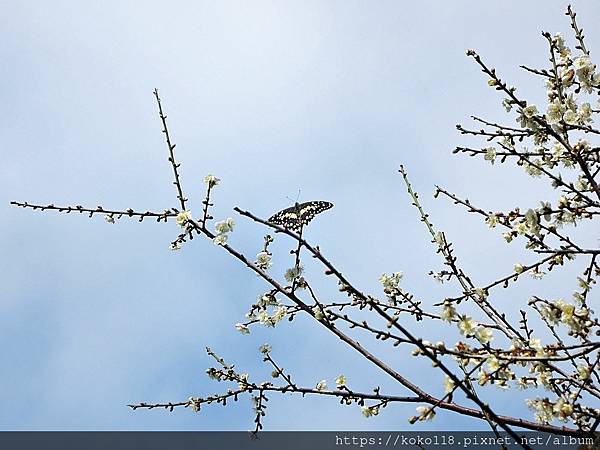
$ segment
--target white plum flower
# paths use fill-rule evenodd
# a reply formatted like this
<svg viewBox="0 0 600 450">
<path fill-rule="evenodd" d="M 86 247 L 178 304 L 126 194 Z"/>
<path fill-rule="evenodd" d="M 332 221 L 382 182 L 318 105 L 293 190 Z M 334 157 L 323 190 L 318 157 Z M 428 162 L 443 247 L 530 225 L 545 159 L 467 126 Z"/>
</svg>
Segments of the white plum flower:
<svg viewBox="0 0 600 450">
<path fill-rule="evenodd" d="M 258 313 L 258 319 L 261 324 L 267 326 L 273 327 L 275 325 L 274 324 L 268 312 L 264 310 L 263 310 Z"/>
<path fill-rule="evenodd" d="M 534 105 L 530 105 L 524 108 L 523 109 L 523 115 L 529 119 L 530 119 L 537 114 L 537 107 Z"/>
<path fill-rule="evenodd" d="M 455 387 L 455 384 L 453 380 L 448 376 L 447 375 L 444 379 L 444 389 L 445 393 L 449 393 L 453 391 Z"/>
<path fill-rule="evenodd" d="M 578 117 L 576 112 L 570 109 L 564 113 L 563 120 L 568 124 L 573 125 L 577 124 L 578 120 Z"/>
<path fill-rule="evenodd" d="M 238 383 L 239 389 L 244 390 L 246 390 L 248 387 L 248 381 L 249 375 L 248 373 L 244 373 L 239 376 L 239 381 Z"/>
<path fill-rule="evenodd" d="M 546 398 L 544 399 L 527 400 L 528 407 L 533 410 L 538 421 L 544 423 L 550 423 L 554 418 L 554 405 Z"/>
<path fill-rule="evenodd" d="M 186 223 L 192 219 L 191 211 L 187 210 L 184 210 L 186 211 L 179 212 L 176 217 L 176 222 L 178 226 L 183 227 L 184 227 Z"/>
<path fill-rule="evenodd" d="M 237 323 L 235 326 L 236 330 L 243 334 L 249 334 L 250 332 L 250 330 L 248 326 L 244 324 L 240 323 Z"/>
<path fill-rule="evenodd" d="M 495 214 L 489 214 L 486 219 L 486 224 L 491 228 L 495 228 L 499 222 L 499 219 L 497 215 Z"/>
<path fill-rule="evenodd" d="M 369 417 L 378 415 L 380 409 L 376 406 L 368 407 L 369 406 L 365 406 L 361 408 L 361 411 L 364 417 Z"/>
<path fill-rule="evenodd" d="M 222 245 L 226 244 L 228 237 L 228 235 L 226 234 L 219 234 L 213 238 L 213 242 L 217 245 Z"/>
<path fill-rule="evenodd" d="M 259 352 L 265 354 L 270 353 L 272 350 L 271 346 L 268 344 L 264 344 L 259 347 Z"/>
<path fill-rule="evenodd" d="M 218 178 L 211 174 L 204 176 L 203 182 L 210 188 L 217 186 L 219 184 L 221 180 Z"/>
<path fill-rule="evenodd" d="M 589 378 L 590 374 L 590 367 L 587 365 L 581 365 L 577 367 L 577 369 L 578 375 L 580 379 L 585 381 Z"/>
<path fill-rule="evenodd" d="M 416 410 L 419 414 L 419 416 L 418 420 L 423 421 L 432 421 L 436 414 L 434 410 L 430 407 L 422 406 L 420 406 L 416 408 Z"/>
<path fill-rule="evenodd" d="M 534 105 L 530 105 L 524 108 L 523 108 L 519 117 L 518 120 L 523 128 L 527 127 L 532 128 L 537 125 L 533 119 L 538 113 L 537 107 Z"/>
<path fill-rule="evenodd" d="M 265 251 L 264 251 L 257 253 L 255 264 L 258 267 L 263 270 L 266 270 L 270 268 L 272 264 L 271 255 L 271 254 Z"/>
<path fill-rule="evenodd" d="M 476 339 L 482 344 L 488 344 L 493 338 L 493 333 L 491 329 L 486 327 L 481 326 L 476 329 L 475 334 Z"/>
<path fill-rule="evenodd" d="M 523 221 L 519 221 L 514 224 L 512 229 L 519 235 L 523 235 L 527 233 L 528 229 L 526 221 L 522 220 Z"/>
<path fill-rule="evenodd" d="M 587 55 L 582 55 L 574 60 L 573 63 L 574 67 L 579 70 L 589 68 L 593 68 L 594 66 L 589 56 Z"/>
<path fill-rule="evenodd" d="M 459 322 L 458 325 L 459 330 L 461 334 L 468 337 L 473 335 L 475 333 L 476 329 L 476 324 L 474 320 L 470 317 L 468 316 L 463 316 Z"/>
<path fill-rule="evenodd" d="M 275 324 L 281 321 L 287 314 L 287 309 L 285 306 L 281 306 L 277 308 L 276 308 L 272 316 L 272 319 Z"/>
<path fill-rule="evenodd" d="M 452 304 L 448 303 L 444 305 L 441 316 L 443 321 L 450 322 L 455 318 L 457 314 L 456 310 Z"/>
<path fill-rule="evenodd" d="M 227 218 L 227 219 L 216 223 L 215 225 L 215 229 L 218 234 L 222 234 L 232 232 L 235 224 L 234 220 L 231 218 Z"/>
<path fill-rule="evenodd" d="M 324 319 L 324 317 L 325 317 L 321 308 L 319 305 L 315 305 L 312 309 L 315 319 L 319 320 L 319 321 Z"/>
<path fill-rule="evenodd" d="M 292 268 L 288 269 L 284 275 L 284 277 L 286 281 L 291 283 L 292 282 L 299 277 L 300 277 L 303 272 L 304 268 L 301 266 L 295 266 Z"/>
<path fill-rule="evenodd" d="M 578 116 L 578 122 L 582 125 L 584 125 L 592 122 L 592 111 L 593 113 L 590 103 L 585 102 L 587 103 L 583 103 L 579 109 Z"/>
<path fill-rule="evenodd" d="M 554 102 L 549 104 L 546 113 L 546 117 L 549 124 L 555 124 L 559 122 L 562 118 L 564 109 L 559 100 L 555 100 Z"/>
<path fill-rule="evenodd" d="M 490 147 L 483 150 L 487 150 L 486 151 L 484 155 L 484 160 L 488 161 L 493 165 L 495 162 L 497 155 L 496 149 L 494 147 Z"/>
</svg>

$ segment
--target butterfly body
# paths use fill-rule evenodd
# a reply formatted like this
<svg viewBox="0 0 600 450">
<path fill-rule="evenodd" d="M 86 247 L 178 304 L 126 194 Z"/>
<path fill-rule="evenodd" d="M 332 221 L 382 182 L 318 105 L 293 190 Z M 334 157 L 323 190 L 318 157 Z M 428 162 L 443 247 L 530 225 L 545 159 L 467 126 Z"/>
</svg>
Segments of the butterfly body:
<svg viewBox="0 0 600 450">
<path fill-rule="evenodd" d="M 324 201 L 309 201 L 302 203 L 297 203 L 293 206 L 285 209 L 275 214 L 268 219 L 268 222 L 279 225 L 285 228 L 296 232 L 300 231 L 302 227 L 306 225 L 318 214 L 333 207 L 332 203 Z"/>
</svg>

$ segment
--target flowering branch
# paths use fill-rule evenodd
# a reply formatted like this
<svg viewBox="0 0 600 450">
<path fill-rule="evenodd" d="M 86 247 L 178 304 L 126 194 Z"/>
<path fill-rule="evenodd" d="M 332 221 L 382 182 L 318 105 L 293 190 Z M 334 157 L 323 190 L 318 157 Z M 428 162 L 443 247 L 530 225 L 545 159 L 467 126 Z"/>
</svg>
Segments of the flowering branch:
<svg viewBox="0 0 600 450">
<path fill-rule="evenodd" d="M 206 370 L 210 379 L 237 385 L 223 393 L 176 402 L 130 404 L 131 409 L 190 408 L 197 413 L 203 405 L 236 401 L 243 394 L 253 399 L 255 432 L 261 431 L 271 393 L 327 396 L 337 398 L 344 405 L 358 405 L 365 417 L 375 416 L 392 403 L 422 403 L 408 422 L 432 420 L 439 409 L 486 421 L 495 434 L 501 429 L 520 442 L 514 427 L 575 436 L 586 436 L 599 426 L 600 411 L 592 406 L 600 397 L 600 379 L 597 369 L 600 363 L 600 323 L 589 306 L 591 291 L 600 274 L 597 258 L 600 250 L 579 243 L 570 227 L 580 222 L 597 220 L 600 213 L 600 190 L 596 178 L 600 171 L 600 149 L 580 137 L 600 134 L 593 126 L 592 114 L 600 113 L 577 96 L 600 92 L 600 77 L 584 43 L 584 36 L 570 6 L 567 10 L 580 54 L 575 58 L 560 35 L 543 34 L 550 46 L 549 69 L 521 67 L 545 81 L 549 100 L 545 114 L 521 98 L 472 50 L 467 51 L 488 78 L 488 85 L 504 96 L 502 103 L 507 112 L 516 109 L 518 127 L 471 116 L 481 129 L 456 126 L 461 135 L 483 139 L 485 147 L 456 147 L 454 153 L 480 157 L 491 164 L 513 162 L 535 178 L 545 178 L 561 197 L 535 207 L 494 212 L 483 209 L 437 185 L 434 197 L 444 197 L 482 218 L 490 229 L 501 228 L 507 244 L 522 236 L 526 242 L 525 249 L 537 255 L 534 263 L 515 263 L 512 271 L 480 285 L 462 268 L 447 234 L 435 228 L 403 166 L 399 170 L 410 199 L 443 262 L 442 270 L 429 272 L 439 283 L 456 282 L 459 292 L 442 298 L 422 299 L 402 287 L 402 271 L 379 277 L 384 297 L 382 301 L 349 279 L 320 249 L 305 238 L 306 227 L 313 216 L 333 206 L 327 202 L 313 202 L 322 205 L 307 219 L 302 216 L 298 204 L 266 220 L 242 208 L 232 208 L 242 217 L 272 230 L 277 238 L 292 240 L 292 267 L 283 272 L 273 262 L 270 244 L 276 239 L 267 233 L 253 261 L 228 240 L 237 225 L 232 217 L 212 223 L 213 192 L 221 180 L 213 175 L 204 176 L 206 187 L 200 216 L 194 219 L 184 195 L 177 161 L 158 91 L 154 91 L 176 189 L 177 206 L 159 212 L 31 204 L 26 202 L 10 202 L 15 206 L 29 209 L 103 216 L 110 224 L 123 217 L 151 218 L 163 223 L 173 218 L 180 230 L 169 247 L 176 251 L 196 236 L 212 242 L 263 280 L 269 288 L 250 307 L 245 320 L 235 325 L 245 335 L 255 326 L 274 327 L 286 317 L 292 322 L 296 315 L 306 315 L 391 379 L 410 395 L 382 394 L 377 386 L 372 393 L 352 391 L 344 374 L 335 379 L 336 390 L 328 389 L 326 380 L 319 381 L 314 388 L 303 386 L 273 358 L 270 345 L 261 346 L 262 361 L 270 366 L 272 381 L 256 382 L 207 348 L 207 352 L 219 365 Z M 537 281 L 554 268 L 577 257 L 590 258 L 583 273 L 579 272 L 573 302 L 534 295 L 524 303 L 515 318 L 505 312 L 506 296 L 498 301 L 493 295 L 528 274 Z M 399 352 L 408 347 L 413 357 L 424 357 L 444 380 L 442 395 L 425 389 L 367 347 L 389 344 Z M 504 415 L 483 399 L 482 390 L 491 384 L 503 388 L 533 389 L 546 392 L 546 396 L 526 400 L 538 421 Z M 418 335 L 403 319 L 449 326 L 460 336 L 455 344 L 433 343 Z M 339 298 L 322 301 L 317 283 L 304 273 L 304 264 L 315 264 L 337 285 Z M 461 311 L 465 304 L 473 305 L 477 319 Z M 516 147 L 532 141 L 533 149 Z M 458 391 L 466 405 L 453 398 Z M 416 328 L 425 334 L 429 328 L 421 326 Z M 287 227 L 285 219 L 298 221 Z M 549 338 L 546 344 L 537 335 Z"/>
</svg>

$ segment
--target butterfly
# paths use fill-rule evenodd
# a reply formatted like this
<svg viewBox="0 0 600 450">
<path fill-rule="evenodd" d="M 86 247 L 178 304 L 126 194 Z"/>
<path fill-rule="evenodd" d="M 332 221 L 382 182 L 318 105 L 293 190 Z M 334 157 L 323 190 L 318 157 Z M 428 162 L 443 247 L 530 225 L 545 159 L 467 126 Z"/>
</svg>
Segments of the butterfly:
<svg viewBox="0 0 600 450">
<path fill-rule="evenodd" d="M 297 203 L 293 206 L 276 213 L 268 219 L 268 222 L 282 226 L 287 229 L 297 232 L 304 226 L 306 225 L 318 214 L 333 207 L 332 203 L 324 201 L 309 201 L 302 203 Z"/>
</svg>

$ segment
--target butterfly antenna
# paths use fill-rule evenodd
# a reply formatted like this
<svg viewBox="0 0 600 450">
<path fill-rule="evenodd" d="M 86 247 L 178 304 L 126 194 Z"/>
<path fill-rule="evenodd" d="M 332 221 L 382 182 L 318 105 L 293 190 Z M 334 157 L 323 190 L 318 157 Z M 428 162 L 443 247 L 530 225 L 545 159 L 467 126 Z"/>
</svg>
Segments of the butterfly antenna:
<svg viewBox="0 0 600 450">
<path fill-rule="evenodd" d="M 287 198 L 290 202 L 297 203 L 298 203 L 299 197 L 300 197 L 301 189 L 298 189 L 298 193 L 296 198 L 295 200 L 286 195 L 286 200 Z"/>
</svg>

